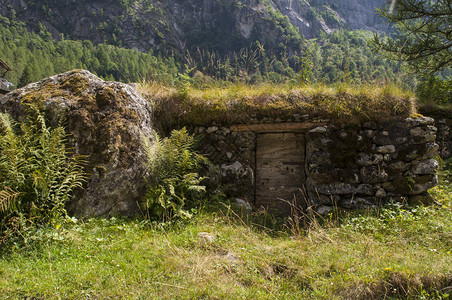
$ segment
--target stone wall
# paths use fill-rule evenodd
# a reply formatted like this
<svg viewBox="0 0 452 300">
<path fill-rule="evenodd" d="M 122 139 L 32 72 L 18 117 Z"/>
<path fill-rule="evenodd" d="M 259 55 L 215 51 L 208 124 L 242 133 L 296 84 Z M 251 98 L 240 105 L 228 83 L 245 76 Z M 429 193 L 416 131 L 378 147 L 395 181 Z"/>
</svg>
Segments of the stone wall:
<svg viewBox="0 0 452 300">
<path fill-rule="evenodd" d="M 437 142 L 439 146 L 439 155 L 440 155 L 442 159 L 448 159 L 452 157 L 452 117 L 448 119 L 444 118 L 441 118 L 436 121 L 434 125 L 436 126 L 438 130 L 437 135 Z"/>
<path fill-rule="evenodd" d="M 438 153 L 443 160 L 446 160 L 452 158 L 452 109 L 450 108 L 438 106 L 430 104 L 426 104 L 419 107 L 419 112 L 424 115 L 431 117 L 435 120 L 434 125 L 438 129 L 437 133 L 437 137 L 436 141 L 439 146 Z"/>
<path fill-rule="evenodd" d="M 382 123 L 368 122 L 360 125 L 330 126 L 317 127 L 307 132 L 307 191 L 311 203 L 321 205 L 337 205 L 348 208 L 373 205 L 391 199 L 399 200 L 406 199 L 413 201 L 428 202 L 432 200 L 426 192 L 437 184 L 437 178 L 435 173 L 439 165 L 434 158 L 439 147 L 435 142 L 437 129 L 433 125 L 434 120 L 430 118 L 409 118 L 403 121 L 388 123 Z"/>
<path fill-rule="evenodd" d="M 202 142 L 204 153 L 216 164 L 220 166 L 221 180 L 228 197 L 244 199 L 257 206 L 261 203 L 256 197 L 256 178 L 259 174 L 259 169 L 256 170 L 256 148 L 258 135 L 273 132 L 298 132 L 304 134 L 296 135 L 304 138 L 305 164 L 304 169 L 306 182 L 300 186 L 301 193 L 297 196 L 304 199 L 297 199 L 299 204 L 313 206 L 322 211 L 327 211 L 333 206 L 352 208 L 375 205 L 390 199 L 399 201 L 406 200 L 426 203 L 433 201 L 426 191 L 437 184 L 436 172 L 438 165 L 435 157 L 439 148 L 435 141 L 437 131 L 432 118 L 421 117 L 389 122 L 374 122 L 339 124 L 333 124 L 328 122 L 259 124 L 225 127 L 216 126 L 196 127 L 194 132 L 203 136 Z M 279 199 L 275 199 L 275 207 L 279 206 Z"/>
</svg>

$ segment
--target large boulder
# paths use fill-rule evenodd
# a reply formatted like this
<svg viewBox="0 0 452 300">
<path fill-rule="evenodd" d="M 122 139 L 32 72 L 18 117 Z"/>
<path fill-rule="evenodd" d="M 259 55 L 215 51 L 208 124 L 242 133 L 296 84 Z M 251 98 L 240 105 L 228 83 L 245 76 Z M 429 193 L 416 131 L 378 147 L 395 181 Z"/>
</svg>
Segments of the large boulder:
<svg viewBox="0 0 452 300">
<path fill-rule="evenodd" d="M 144 99 L 129 85 L 117 82 L 106 82 L 86 70 L 75 70 L 53 76 L 36 83 L 32 83 L 5 96 L 0 101 L 0 107 L 2 111 L 6 111 L 19 121 L 23 119 L 24 103 L 36 103 L 45 113 L 50 122 L 55 122 L 63 116 L 65 122 L 66 132 L 70 135 L 69 143 L 76 154 L 86 155 L 87 159 L 86 169 L 89 176 L 84 189 L 78 192 L 74 199 L 68 206 L 69 211 L 78 216 L 101 216 L 122 214 L 131 215 L 139 212 L 138 202 L 145 191 L 146 163 L 146 157 L 142 144 L 142 137 L 153 138 L 152 122 L 151 118 L 152 110 L 150 104 Z"/>
</svg>

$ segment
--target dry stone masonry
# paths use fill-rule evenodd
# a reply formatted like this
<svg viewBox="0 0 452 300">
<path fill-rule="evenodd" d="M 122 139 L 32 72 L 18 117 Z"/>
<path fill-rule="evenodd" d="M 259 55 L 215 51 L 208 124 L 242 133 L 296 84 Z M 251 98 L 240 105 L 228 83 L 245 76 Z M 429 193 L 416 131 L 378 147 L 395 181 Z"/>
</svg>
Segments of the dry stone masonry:
<svg viewBox="0 0 452 300">
<path fill-rule="evenodd" d="M 420 117 L 388 122 L 373 122 L 341 124 L 333 124 L 328 122 L 316 123 L 301 123 L 293 122 L 284 126 L 280 123 L 268 124 L 257 124 L 227 127 L 209 126 L 196 128 L 195 132 L 204 136 L 203 142 L 205 153 L 221 168 L 221 180 L 229 196 L 247 200 L 257 206 L 282 211 L 291 209 L 287 202 L 295 202 L 303 206 L 313 206 L 322 212 L 328 211 L 334 206 L 353 208 L 376 205 L 391 199 L 399 201 L 405 200 L 426 203 L 433 201 L 427 191 L 438 183 L 436 173 L 439 164 L 435 159 L 439 146 L 435 143 L 437 130 L 433 119 L 428 117 Z"/>
</svg>

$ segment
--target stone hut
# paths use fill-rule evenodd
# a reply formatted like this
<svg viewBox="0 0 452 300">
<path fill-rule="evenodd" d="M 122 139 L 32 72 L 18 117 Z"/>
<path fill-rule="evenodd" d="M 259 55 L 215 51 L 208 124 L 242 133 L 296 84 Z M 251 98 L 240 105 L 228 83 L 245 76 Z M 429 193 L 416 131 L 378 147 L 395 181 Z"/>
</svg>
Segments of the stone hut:
<svg viewBox="0 0 452 300">
<path fill-rule="evenodd" d="M 0 110 L 8 112 L 19 121 L 23 116 L 23 103 L 39 103 L 51 119 L 65 118 L 71 146 L 77 154 L 86 155 L 89 178 L 84 189 L 68 207 L 77 216 L 131 215 L 139 213 L 138 203 L 146 190 L 145 177 L 150 176 L 141 140 L 144 135 L 153 141 L 154 129 L 163 133 L 185 126 L 200 137 L 201 150 L 219 169 L 219 182 L 229 198 L 247 200 L 256 209 L 262 208 L 288 214 L 293 204 L 326 212 L 336 206 L 355 208 L 375 205 L 390 200 L 403 201 L 432 202 L 427 190 L 437 185 L 436 171 L 438 167 L 436 157 L 439 147 L 436 141 L 437 131 L 435 120 L 415 113 L 413 102 L 407 95 L 392 94 L 382 88 L 369 91 L 349 92 L 345 90 L 311 91 L 305 89 L 267 93 L 259 91 L 252 95 L 241 95 L 235 91 L 230 95 L 222 95 L 220 90 L 214 96 L 180 93 L 150 94 L 145 90 L 139 94 L 132 86 L 115 82 L 105 82 L 87 71 L 76 70 L 56 75 L 12 92 L 0 99 Z M 450 141 L 450 135 L 445 130 L 441 141 Z"/>
<path fill-rule="evenodd" d="M 263 208 L 288 214 L 293 204 L 314 208 L 321 212 L 329 211 L 336 206 L 347 208 L 359 208 L 377 205 L 390 200 L 429 203 L 435 200 L 427 193 L 429 189 L 437 185 L 437 175 L 438 163 L 436 157 L 439 147 L 436 141 L 437 129 L 434 125 L 434 119 L 417 114 L 414 109 L 413 99 L 392 97 L 385 94 L 364 96 L 342 93 L 307 96 L 298 91 L 287 94 L 268 96 L 257 104 L 248 98 L 228 103 L 223 111 L 218 108 L 218 103 L 204 99 L 182 99 L 178 102 L 172 102 L 172 109 L 165 108 L 165 102 L 156 104 L 156 123 L 160 116 L 167 121 L 171 119 L 167 114 L 169 110 L 179 117 L 173 121 L 173 126 L 188 126 L 197 135 L 202 137 L 201 148 L 210 160 L 220 167 L 220 181 L 229 198 L 246 200 L 257 209 Z M 337 112 L 332 104 L 340 106 L 343 111 Z"/>
</svg>

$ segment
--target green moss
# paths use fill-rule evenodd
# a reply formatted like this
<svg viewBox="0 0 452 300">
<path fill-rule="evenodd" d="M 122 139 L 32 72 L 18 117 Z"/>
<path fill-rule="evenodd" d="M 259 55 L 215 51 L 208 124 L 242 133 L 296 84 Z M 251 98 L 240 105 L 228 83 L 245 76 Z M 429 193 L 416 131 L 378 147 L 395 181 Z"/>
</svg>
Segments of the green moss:
<svg viewBox="0 0 452 300">
<path fill-rule="evenodd" d="M 71 73 L 73 74 L 70 74 L 68 79 L 64 80 L 58 87 L 69 91 L 76 96 L 82 96 L 83 92 L 84 92 L 88 89 L 89 85 L 89 80 L 85 77 L 84 77 L 80 74 L 75 73 L 75 74 Z M 72 72 L 76 72 L 79 70 L 75 70 Z"/>
</svg>

